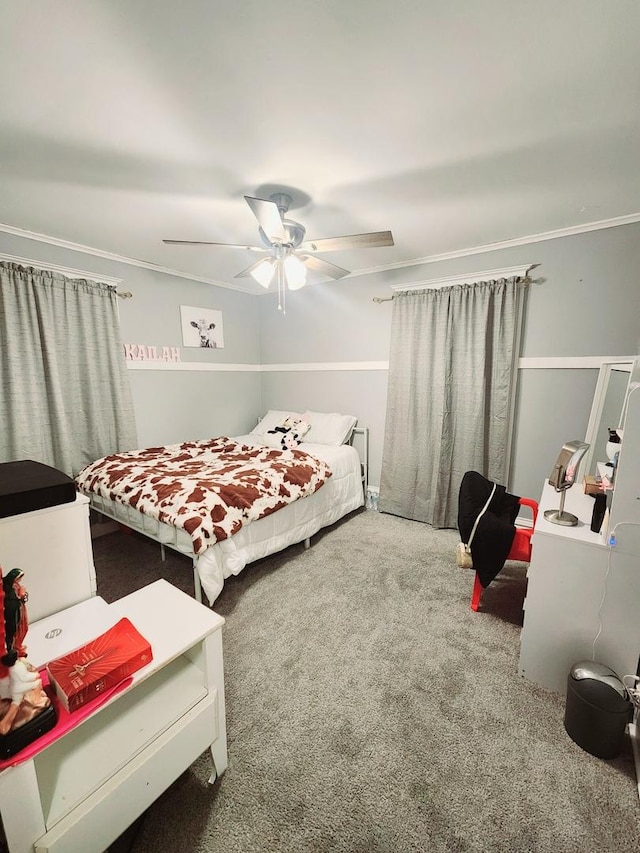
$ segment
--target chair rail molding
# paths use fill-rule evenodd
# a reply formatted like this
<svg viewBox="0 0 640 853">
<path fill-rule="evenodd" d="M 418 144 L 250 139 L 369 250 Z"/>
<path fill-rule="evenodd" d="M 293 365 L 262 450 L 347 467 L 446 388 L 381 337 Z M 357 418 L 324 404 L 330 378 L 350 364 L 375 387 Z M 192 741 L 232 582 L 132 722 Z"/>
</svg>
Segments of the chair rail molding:
<svg viewBox="0 0 640 853">
<path fill-rule="evenodd" d="M 179 361 L 127 360 L 127 367 L 131 370 L 167 370 L 190 371 L 243 372 L 285 372 L 360 371 L 386 371 L 389 367 L 389 361 L 335 362 L 265 364 L 245 363 L 221 363 L 190 361 Z M 535 369 L 599 369 L 603 364 L 632 361 L 635 356 L 567 356 L 525 357 L 518 360 L 517 366 L 518 370 Z"/>
</svg>

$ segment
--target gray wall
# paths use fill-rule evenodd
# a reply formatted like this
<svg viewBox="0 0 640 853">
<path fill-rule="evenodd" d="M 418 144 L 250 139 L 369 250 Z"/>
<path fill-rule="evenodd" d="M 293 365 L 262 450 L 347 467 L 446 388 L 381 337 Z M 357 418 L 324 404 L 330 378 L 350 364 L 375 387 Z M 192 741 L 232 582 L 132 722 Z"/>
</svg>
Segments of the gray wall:
<svg viewBox="0 0 640 853">
<path fill-rule="evenodd" d="M 121 288 L 133 291 L 134 299 L 120 302 L 123 341 L 160 346 L 181 344 L 180 304 L 213 308 L 223 311 L 225 349 L 219 350 L 180 349 L 182 361 L 206 361 L 217 367 L 236 364 L 267 365 L 267 371 L 130 371 L 140 445 L 174 442 L 182 439 L 247 432 L 266 408 L 349 412 L 371 428 L 370 483 L 379 483 L 386 402 L 386 370 L 326 369 L 343 363 L 388 361 L 391 303 L 373 304 L 373 296 L 391 296 L 390 284 L 410 283 L 523 264 L 540 263 L 534 274 L 540 281 L 528 288 L 521 351 L 525 358 L 638 354 L 640 347 L 640 288 L 636 277 L 640 264 L 640 224 L 633 224 L 384 273 L 315 285 L 288 295 L 286 317 L 278 312 L 272 295 L 257 297 L 0 233 L 0 251 L 43 262 L 59 264 L 124 279 Z M 512 471 L 510 489 L 536 498 L 564 441 L 584 437 L 597 377 L 597 369 L 521 369 L 519 375 Z M 323 369 L 283 370 L 281 366 L 318 365 Z M 362 263 L 378 263 L 374 249 Z"/>
<path fill-rule="evenodd" d="M 640 288 L 636 277 L 640 262 L 640 223 L 534 243 L 416 267 L 310 287 L 291 295 L 286 318 L 279 315 L 271 297 L 261 297 L 261 356 L 263 364 L 326 363 L 388 360 L 391 303 L 374 304 L 373 296 L 391 296 L 390 286 L 532 263 L 540 264 L 533 274 L 539 281 L 528 288 L 520 355 L 527 358 L 602 355 L 635 355 L 640 349 Z M 597 369 L 523 369 L 519 371 L 512 467 L 509 487 L 516 493 L 537 497 L 564 441 L 585 436 L 597 375 Z M 379 482 L 382 440 L 381 427 L 386 400 L 386 378 L 380 371 L 336 372 L 280 372 L 263 374 L 263 402 L 266 407 L 319 408 L 348 411 L 372 428 L 371 483 Z"/>
<path fill-rule="evenodd" d="M 248 431 L 261 410 L 260 373 L 218 369 L 208 371 L 130 370 L 140 446 L 222 435 L 237 435 Z M 259 305 L 255 297 L 232 290 L 128 267 L 126 280 L 121 287 L 134 293 L 134 299 L 122 300 L 120 312 L 123 341 L 130 343 L 180 346 L 182 341 L 180 305 L 221 310 L 223 319 L 224 349 L 181 348 L 181 362 L 200 362 L 219 369 L 227 365 L 259 365 Z"/>
<path fill-rule="evenodd" d="M 180 346 L 182 362 L 204 362 L 216 367 L 241 364 L 260 364 L 259 303 L 255 297 L 228 289 L 193 281 L 0 232 L 0 252 L 46 264 L 50 263 L 122 279 L 118 289 L 132 291 L 134 298 L 118 301 L 123 342 L 157 346 Z M 260 373 L 222 370 L 190 372 L 159 370 L 129 370 L 133 396 L 139 446 L 221 435 L 233 435 L 248 431 L 262 410 Z M 180 304 L 222 310 L 225 348 L 212 350 L 182 347 Z"/>
</svg>

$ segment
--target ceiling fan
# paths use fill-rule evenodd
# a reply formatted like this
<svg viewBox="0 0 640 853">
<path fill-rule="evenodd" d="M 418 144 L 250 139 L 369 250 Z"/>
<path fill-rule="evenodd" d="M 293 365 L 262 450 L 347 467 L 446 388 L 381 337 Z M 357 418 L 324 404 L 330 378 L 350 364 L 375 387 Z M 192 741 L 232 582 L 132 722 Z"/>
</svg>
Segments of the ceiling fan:
<svg viewBox="0 0 640 853">
<path fill-rule="evenodd" d="M 320 252 L 389 246 L 395 245 L 391 231 L 383 231 L 318 239 L 305 241 L 306 228 L 301 224 L 285 217 L 293 199 L 288 193 L 278 192 L 270 195 L 268 199 L 244 197 L 258 223 L 260 237 L 264 246 L 255 246 L 212 242 L 165 239 L 164 244 L 185 245 L 206 245 L 245 249 L 269 253 L 269 257 L 259 259 L 237 274 L 236 278 L 251 276 L 265 288 L 269 288 L 273 278 L 277 275 L 279 309 L 284 310 L 285 286 L 292 290 L 298 290 L 306 284 L 308 270 L 335 280 L 348 275 L 350 271 L 326 261 L 314 253 Z"/>
</svg>

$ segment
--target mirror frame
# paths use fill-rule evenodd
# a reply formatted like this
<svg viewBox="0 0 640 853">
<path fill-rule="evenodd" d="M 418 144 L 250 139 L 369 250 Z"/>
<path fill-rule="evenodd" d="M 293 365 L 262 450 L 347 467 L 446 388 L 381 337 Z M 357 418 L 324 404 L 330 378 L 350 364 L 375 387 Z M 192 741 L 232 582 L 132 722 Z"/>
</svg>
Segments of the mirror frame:
<svg viewBox="0 0 640 853">
<path fill-rule="evenodd" d="M 590 472 L 595 451 L 594 440 L 597 435 L 607 392 L 610 375 L 613 369 L 618 368 L 628 369 L 629 375 L 623 406 L 621 412 L 621 418 L 624 420 L 632 375 L 638 360 L 638 356 L 631 356 L 627 358 L 614 357 L 602 359 L 585 437 L 585 441 L 591 445 L 583 461 L 582 472 Z"/>
</svg>

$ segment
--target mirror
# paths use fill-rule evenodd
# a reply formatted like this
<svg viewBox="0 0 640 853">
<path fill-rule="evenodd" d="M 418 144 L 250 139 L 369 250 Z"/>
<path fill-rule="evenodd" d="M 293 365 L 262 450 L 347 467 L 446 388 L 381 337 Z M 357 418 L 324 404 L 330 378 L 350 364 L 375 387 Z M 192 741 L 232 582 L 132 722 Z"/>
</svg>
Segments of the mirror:
<svg viewBox="0 0 640 853">
<path fill-rule="evenodd" d="M 576 440 L 565 442 L 562 448 L 549 478 L 548 483 L 553 486 L 556 492 L 561 492 L 561 496 L 559 509 L 549 509 L 544 512 L 544 517 L 550 522 L 565 526 L 575 526 L 579 523 L 578 517 L 564 510 L 565 497 L 567 489 L 571 487 L 576 480 L 581 460 L 589 448 L 589 444 Z"/>
<path fill-rule="evenodd" d="M 602 362 L 597 383 L 585 440 L 591 445 L 585 460 L 584 473 L 597 475 L 597 462 L 607 462 L 606 446 L 609 436 L 609 428 L 618 429 L 623 425 L 624 412 L 634 359 Z"/>
</svg>

